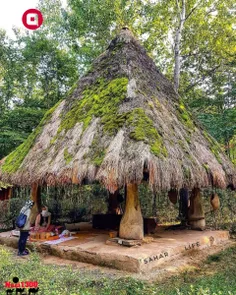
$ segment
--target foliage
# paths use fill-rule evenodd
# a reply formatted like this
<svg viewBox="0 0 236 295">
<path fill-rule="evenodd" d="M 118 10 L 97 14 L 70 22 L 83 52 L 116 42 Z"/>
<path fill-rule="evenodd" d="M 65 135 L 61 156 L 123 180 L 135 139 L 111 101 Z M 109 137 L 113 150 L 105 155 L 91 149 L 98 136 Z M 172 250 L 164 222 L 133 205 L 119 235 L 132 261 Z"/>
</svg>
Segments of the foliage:
<svg viewBox="0 0 236 295">
<path fill-rule="evenodd" d="M 30 193 L 28 189 L 24 188 L 20 189 L 14 188 L 12 189 L 13 193 L 13 196 L 8 200 L 1 201 L 0 212 L 0 231 L 5 230 L 7 230 L 15 228 L 14 223 L 17 216 L 18 216 L 21 209 L 24 205 L 26 200 L 30 199 L 29 198 Z"/>
<path fill-rule="evenodd" d="M 64 44 L 61 39 L 61 33 L 58 25 L 62 19 L 60 1 L 40 1 L 39 6 L 40 10 L 43 11 L 45 23 L 48 25 L 42 27 L 41 31 L 34 31 L 31 35 L 14 28 L 15 40 L 8 38 L 4 31 L 0 30 L 0 110 L 1 114 L 0 125 L 0 158 L 4 157 L 21 144 L 36 127 L 42 118 L 46 110 L 54 105 L 65 95 L 78 77 L 76 56 Z"/>
<path fill-rule="evenodd" d="M 60 223 L 69 222 L 90 221 L 92 218 L 92 214 L 101 213 L 106 213 L 107 209 L 106 199 L 107 197 L 107 192 L 104 188 L 97 184 L 91 185 L 93 186 L 88 185 L 79 187 L 75 185 L 67 186 L 63 187 L 49 188 L 43 187 L 41 192 L 42 194 L 42 203 L 48 206 L 50 212 L 52 212 L 52 216 L 53 222 Z"/>
<path fill-rule="evenodd" d="M 2 117 L 0 119 L 0 159 L 7 155 L 11 151 L 22 143 L 32 131 L 39 123 L 45 111 L 42 109 L 31 108 L 31 107 L 18 106 L 12 110 L 6 110 Z"/>
<path fill-rule="evenodd" d="M 36 139 L 40 134 L 44 125 L 45 125 L 48 120 L 50 120 L 53 113 L 58 106 L 60 102 L 60 100 L 54 107 L 47 111 L 43 118 L 37 127 L 29 136 L 26 140 L 11 153 L 7 156 L 2 167 L 1 167 L 4 172 L 11 173 L 16 172 L 20 166 L 26 156 L 33 145 Z"/>
</svg>

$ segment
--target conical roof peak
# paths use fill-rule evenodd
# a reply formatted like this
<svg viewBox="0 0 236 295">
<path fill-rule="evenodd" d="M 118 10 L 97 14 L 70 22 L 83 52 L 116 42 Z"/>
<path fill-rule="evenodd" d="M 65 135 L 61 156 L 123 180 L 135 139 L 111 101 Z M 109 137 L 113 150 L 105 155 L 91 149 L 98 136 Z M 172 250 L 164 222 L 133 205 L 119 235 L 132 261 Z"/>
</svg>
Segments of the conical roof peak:
<svg viewBox="0 0 236 295">
<path fill-rule="evenodd" d="M 122 28 L 117 36 L 118 38 L 124 40 L 122 41 L 128 42 L 133 39 L 135 39 L 135 38 L 132 32 L 129 28 L 125 26 L 125 27 Z"/>
<path fill-rule="evenodd" d="M 108 49 L 113 49 L 116 45 L 127 44 L 131 42 L 138 43 L 139 43 L 132 32 L 129 28 L 125 26 L 125 27 L 122 28 L 116 36 L 111 42 L 108 47 Z"/>
<path fill-rule="evenodd" d="M 95 60 L 90 70 L 80 80 L 75 91 L 46 114 L 44 118 L 25 143 L 8 156 L 0 166 L 0 178 L 6 182 L 23 185 L 28 185 L 36 182 L 51 185 L 70 183 L 82 183 L 86 180 L 93 181 L 98 179 L 109 191 L 113 192 L 125 184 L 134 182 L 138 183 L 142 182 L 144 169 L 149 175 L 149 185 L 155 191 L 187 186 L 188 188 L 214 186 L 223 188 L 231 184 L 236 187 L 236 173 L 235 169 L 214 140 L 204 131 L 200 129 L 177 95 L 170 81 L 159 72 L 155 64 L 138 41 L 127 27 L 123 27 L 118 34 L 111 42 L 107 50 Z"/>
</svg>

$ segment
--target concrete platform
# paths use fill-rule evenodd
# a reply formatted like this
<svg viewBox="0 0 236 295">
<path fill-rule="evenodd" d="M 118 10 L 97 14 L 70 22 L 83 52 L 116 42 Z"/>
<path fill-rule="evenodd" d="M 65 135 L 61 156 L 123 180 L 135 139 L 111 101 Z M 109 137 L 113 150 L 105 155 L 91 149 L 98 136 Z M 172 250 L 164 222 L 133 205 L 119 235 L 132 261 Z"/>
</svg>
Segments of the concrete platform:
<svg viewBox="0 0 236 295">
<path fill-rule="evenodd" d="M 147 236 L 142 245 L 129 248 L 118 244 L 105 244 L 109 238 L 108 231 L 100 230 L 95 230 L 87 226 L 76 235 L 74 239 L 62 242 L 58 244 L 50 245 L 43 242 L 35 242 L 37 243 L 28 242 L 28 248 L 36 247 L 40 252 L 49 254 L 72 260 L 94 264 L 95 265 L 106 266 L 131 272 L 146 272 L 156 268 L 165 268 L 165 263 L 177 259 L 181 259 L 181 256 L 187 255 L 193 251 L 201 251 L 202 249 L 223 243 L 229 239 L 229 235 L 228 231 L 212 231 L 208 230 L 204 231 L 180 230 L 167 230 L 160 226 L 155 234 Z M 10 237 L 10 232 L 0 233 L 0 244 L 5 244 L 12 247 L 17 247 L 18 238 L 14 237 Z"/>
</svg>

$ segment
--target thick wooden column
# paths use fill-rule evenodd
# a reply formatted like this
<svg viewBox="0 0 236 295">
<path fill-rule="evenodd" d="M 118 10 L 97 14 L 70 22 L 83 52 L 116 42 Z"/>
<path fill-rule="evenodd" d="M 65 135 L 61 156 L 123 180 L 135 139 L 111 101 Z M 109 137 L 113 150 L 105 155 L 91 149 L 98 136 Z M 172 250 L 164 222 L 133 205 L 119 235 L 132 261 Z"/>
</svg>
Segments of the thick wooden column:
<svg viewBox="0 0 236 295">
<path fill-rule="evenodd" d="M 205 228 L 205 218 L 202 200 L 199 188 L 194 188 L 192 191 L 190 198 L 190 205 L 188 215 L 188 221 L 191 226 L 192 229 L 204 230 Z"/>
<path fill-rule="evenodd" d="M 143 239 L 144 236 L 143 221 L 140 204 L 138 198 L 138 185 L 136 184 L 127 184 L 127 191 L 126 200 L 125 211 L 120 224 L 119 235 L 120 238 L 129 239 L 139 240 Z"/>
<path fill-rule="evenodd" d="M 32 219 L 30 220 L 35 220 L 37 215 L 38 215 L 41 205 L 40 188 L 38 184 L 36 183 L 34 183 L 31 187 L 31 198 L 35 203 L 32 209 Z"/>
</svg>

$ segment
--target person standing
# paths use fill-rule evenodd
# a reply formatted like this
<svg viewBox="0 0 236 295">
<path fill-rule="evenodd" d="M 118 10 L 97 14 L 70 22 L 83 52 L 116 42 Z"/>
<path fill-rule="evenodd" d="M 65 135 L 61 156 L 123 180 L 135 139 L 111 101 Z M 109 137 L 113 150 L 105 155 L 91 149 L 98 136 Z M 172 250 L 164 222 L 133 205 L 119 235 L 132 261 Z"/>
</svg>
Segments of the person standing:
<svg viewBox="0 0 236 295">
<path fill-rule="evenodd" d="M 31 200 L 28 200 L 25 205 L 21 210 L 20 213 L 22 213 L 26 215 L 27 216 L 26 221 L 23 227 L 21 228 L 20 229 L 20 237 L 18 243 L 18 256 L 22 256 L 30 254 L 29 253 L 25 248 L 28 236 L 29 236 L 29 232 L 31 224 L 30 225 L 31 219 L 31 210 L 34 204 L 35 203 Z"/>
</svg>

